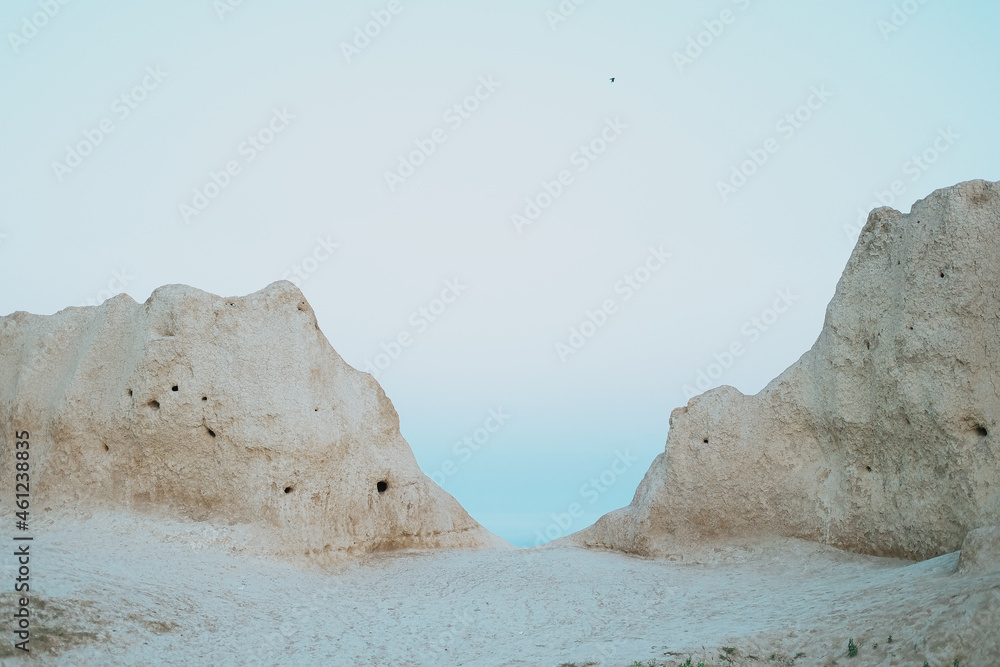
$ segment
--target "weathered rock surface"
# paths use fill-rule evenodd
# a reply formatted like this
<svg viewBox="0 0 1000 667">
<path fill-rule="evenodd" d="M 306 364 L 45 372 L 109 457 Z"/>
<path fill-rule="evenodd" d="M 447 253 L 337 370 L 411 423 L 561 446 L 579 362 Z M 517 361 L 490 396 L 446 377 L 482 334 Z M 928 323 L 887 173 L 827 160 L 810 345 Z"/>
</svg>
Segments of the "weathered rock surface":
<svg viewBox="0 0 1000 667">
<path fill-rule="evenodd" d="M 126 509 L 223 525 L 248 524 L 261 528 L 263 550 L 325 563 L 344 555 L 405 548 L 474 547 L 505 544 L 474 521 L 455 500 L 422 473 L 400 432 L 397 413 L 374 378 L 345 364 L 319 330 L 313 311 L 297 288 L 284 280 L 243 298 L 221 298 L 184 285 L 159 287 L 143 305 L 122 294 L 97 307 L 69 308 L 49 317 L 18 312 L 0 319 L 0 419 L 4 436 L 2 469 L 12 471 L 15 432 L 29 431 L 32 508 L 36 519 L 55 513 Z M 4 474 L 0 482 L 5 497 L 13 497 L 13 474 Z"/>
<path fill-rule="evenodd" d="M 767 536 L 802 537 L 860 553 L 923 559 L 958 550 L 968 531 L 1000 521 L 1000 183 L 973 181 L 937 191 L 914 204 L 908 216 L 887 207 L 873 210 L 828 307 L 824 327 L 812 349 L 756 395 L 748 396 L 727 385 L 707 392 L 672 412 L 665 451 L 655 459 L 629 506 L 605 515 L 593 526 L 567 539 L 578 544 L 661 557 L 696 541 Z"/>
<path fill-rule="evenodd" d="M 965 574 L 982 573 L 1000 569 L 1000 526 L 989 526 L 970 531 L 963 542 L 958 567 L 959 572 Z"/>
</svg>

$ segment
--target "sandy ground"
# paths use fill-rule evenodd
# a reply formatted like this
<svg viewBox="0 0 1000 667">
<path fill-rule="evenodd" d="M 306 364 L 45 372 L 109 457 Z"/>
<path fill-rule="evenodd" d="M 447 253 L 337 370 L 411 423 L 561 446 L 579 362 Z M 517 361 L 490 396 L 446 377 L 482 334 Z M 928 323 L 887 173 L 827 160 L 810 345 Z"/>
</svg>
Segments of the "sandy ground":
<svg viewBox="0 0 1000 667">
<path fill-rule="evenodd" d="M 862 557 L 794 539 L 741 547 L 711 547 L 678 561 L 656 561 L 571 548 L 513 549 L 385 554 L 322 571 L 257 557 L 251 535 L 232 529 L 96 513 L 86 520 L 52 522 L 34 534 L 31 564 L 34 650 L 29 658 L 12 650 L 9 638 L 0 645 L 3 664 L 114 665 L 192 665 L 557 666 L 568 663 L 626 667 L 636 662 L 675 665 L 689 657 L 707 664 L 766 665 L 924 665 L 1000 666 L 1000 574 L 956 575 L 957 553 L 919 563 Z M 13 549 L 4 549 L 4 577 L 15 578 Z M 13 604 L 13 593 L 2 594 L 5 618 Z M 848 640 L 854 638 L 859 655 L 848 658 Z"/>
</svg>

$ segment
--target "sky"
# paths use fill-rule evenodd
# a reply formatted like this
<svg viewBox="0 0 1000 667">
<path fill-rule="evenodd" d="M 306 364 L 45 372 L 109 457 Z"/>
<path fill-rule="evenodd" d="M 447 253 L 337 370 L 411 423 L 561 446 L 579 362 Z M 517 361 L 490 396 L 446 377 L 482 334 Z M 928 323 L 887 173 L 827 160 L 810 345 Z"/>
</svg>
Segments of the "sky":
<svg viewBox="0 0 1000 667">
<path fill-rule="evenodd" d="M 0 9 L 0 315 L 22 310 L 45 315 L 126 292 L 141 303 L 161 284 L 184 283 L 222 296 L 245 295 L 283 278 L 300 285 L 329 341 L 347 362 L 376 376 L 400 414 L 401 428 L 421 467 L 490 530 L 517 545 L 531 545 L 574 532 L 629 501 L 653 458 L 664 450 L 670 412 L 696 393 L 724 383 L 754 394 L 812 346 L 867 211 L 884 204 L 903 211 L 936 189 L 974 178 L 1000 180 L 999 4 L 982 1 L 905 0 L 652 2 L 639 0 L 275 2 L 223 0 L 88 3 L 69 0 L 5 0 Z"/>
</svg>

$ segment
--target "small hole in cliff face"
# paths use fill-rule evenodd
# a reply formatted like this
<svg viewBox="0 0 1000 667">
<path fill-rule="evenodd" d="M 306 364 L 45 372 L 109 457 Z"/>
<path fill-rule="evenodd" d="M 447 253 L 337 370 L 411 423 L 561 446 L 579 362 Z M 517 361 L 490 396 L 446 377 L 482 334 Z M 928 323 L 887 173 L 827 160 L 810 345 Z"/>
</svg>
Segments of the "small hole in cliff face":
<svg viewBox="0 0 1000 667">
<path fill-rule="evenodd" d="M 202 396 L 201 399 L 203 401 L 208 401 L 207 396 Z"/>
<path fill-rule="evenodd" d="M 866 466 L 866 470 L 869 472 L 873 471 L 871 470 L 873 469 L 869 466 Z"/>
<path fill-rule="evenodd" d="M 107 452 L 109 451 L 109 447 L 106 443 L 102 445 L 105 452 Z"/>
<path fill-rule="evenodd" d="M 945 276 L 944 272 L 940 272 L 940 278 L 944 278 Z"/>
<path fill-rule="evenodd" d="M 284 488 L 284 492 L 285 494 L 289 494 L 293 491 L 293 487 L 289 486 Z"/>
<path fill-rule="evenodd" d="M 976 431 L 979 436 L 984 437 L 988 436 L 988 431 L 986 427 L 982 426 L 977 426 Z"/>
<path fill-rule="evenodd" d="M 160 405 L 158 401 L 154 400 L 152 400 L 147 403 L 148 407 L 152 408 L 153 409 L 159 409 Z"/>
<path fill-rule="evenodd" d="M 206 427 L 206 429 L 209 435 L 214 438 L 216 437 L 216 433 L 210 428 Z"/>
<path fill-rule="evenodd" d="M 174 393 L 175 392 L 179 391 L 179 387 L 177 385 L 173 385 L 171 389 Z"/>
<path fill-rule="evenodd" d="M 385 481 L 381 481 L 377 482 L 377 489 L 378 493 L 382 494 L 383 493 L 387 490 L 388 486 L 387 482 Z"/>
<path fill-rule="evenodd" d="M 133 395 L 133 391 L 131 389 L 127 389 L 127 395 L 131 397 Z"/>
<path fill-rule="evenodd" d="M 704 438 L 703 441 L 703 443 L 707 444 L 709 443 L 709 439 L 708 438 Z"/>
</svg>

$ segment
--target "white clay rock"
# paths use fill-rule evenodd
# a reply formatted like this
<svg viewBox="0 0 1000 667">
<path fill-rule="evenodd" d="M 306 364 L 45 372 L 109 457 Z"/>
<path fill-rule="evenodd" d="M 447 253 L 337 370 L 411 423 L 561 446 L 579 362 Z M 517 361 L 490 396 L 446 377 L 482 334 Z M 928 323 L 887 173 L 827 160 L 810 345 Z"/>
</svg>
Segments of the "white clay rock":
<svg viewBox="0 0 1000 667">
<path fill-rule="evenodd" d="M 97 307 L 69 308 L 47 317 L 18 312 L 0 319 L 0 421 L 7 437 L 25 429 L 30 435 L 30 473 L 33 516 L 126 510 L 224 526 L 249 525 L 260 529 L 263 552 L 327 563 L 341 556 L 397 549 L 496 546 L 506 544 L 476 523 L 455 500 L 422 473 L 400 431 L 397 413 L 374 378 L 345 364 L 319 329 L 313 312 L 296 286 L 282 280 L 244 298 L 221 298 L 187 286 L 171 285 L 157 289 L 143 305 L 122 294 Z M 13 474 L 0 481 L 5 495 L 13 498 Z M 4 448 L 4 470 L 12 469 L 13 443 Z"/>
<path fill-rule="evenodd" d="M 779 536 L 803 538 L 866 554 L 923 559 L 958 550 L 969 530 L 1000 523 L 1000 184 L 978 180 L 939 190 L 915 204 L 908 215 L 886 207 L 873 210 L 827 309 L 825 323 L 815 346 L 759 393 L 750 397 L 727 385 L 711 390 L 672 412 L 665 451 L 655 459 L 629 506 L 605 515 L 595 525 L 567 538 L 570 543 L 659 557 L 706 540 Z"/>
</svg>

